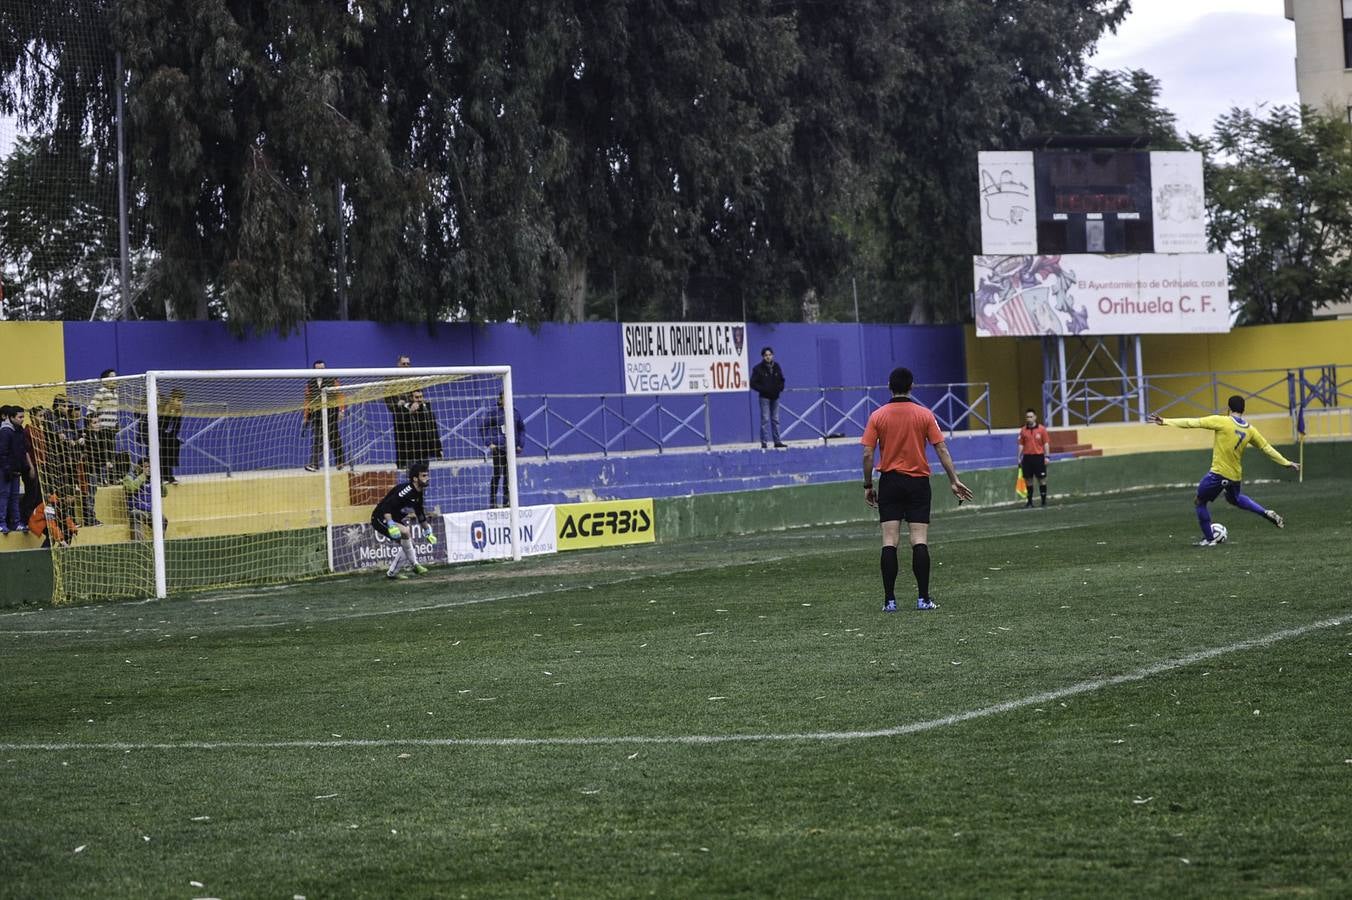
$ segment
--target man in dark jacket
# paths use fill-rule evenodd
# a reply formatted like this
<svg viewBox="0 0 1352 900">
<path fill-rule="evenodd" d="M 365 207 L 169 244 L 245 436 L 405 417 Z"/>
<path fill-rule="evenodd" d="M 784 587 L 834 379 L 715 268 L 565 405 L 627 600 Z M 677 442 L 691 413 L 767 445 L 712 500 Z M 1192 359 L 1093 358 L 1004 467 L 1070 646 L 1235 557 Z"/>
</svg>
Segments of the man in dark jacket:
<svg viewBox="0 0 1352 900">
<path fill-rule="evenodd" d="M 782 369 L 775 360 L 773 348 L 766 346 L 761 353 L 762 360 L 752 369 L 750 383 L 751 388 L 759 394 L 760 410 L 760 437 L 762 450 L 767 447 L 767 441 L 772 439 L 774 448 L 785 448 L 785 444 L 781 442 L 779 430 L 779 398 L 785 386 L 785 379 Z"/>
<path fill-rule="evenodd" d="M 0 408 L 0 534 L 6 534 L 11 531 L 27 531 L 26 523 L 22 523 L 19 516 L 21 475 L 26 471 L 27 447 L 23 431 L 23 412 L 21 407 L 6 405 Z"/>
<path fill-rule="evenodd" d="M 488 504 L 490 508 L 497 506 L 498 487 L 501 483 L 502 507 L 510 506 L 509 486 L 507 473 L 508 465 L 506 442 L 506 428 L 505 403 L 503 395 L 499 394 L 496 406 L 485 414 L 480 426 L 482 439 L 488 450 L 492 466 Z M 514 408 L 513 413 L 516 451 L 519 455 L 524 449 L 525 425 L 520 413 Z"/>
</svg>

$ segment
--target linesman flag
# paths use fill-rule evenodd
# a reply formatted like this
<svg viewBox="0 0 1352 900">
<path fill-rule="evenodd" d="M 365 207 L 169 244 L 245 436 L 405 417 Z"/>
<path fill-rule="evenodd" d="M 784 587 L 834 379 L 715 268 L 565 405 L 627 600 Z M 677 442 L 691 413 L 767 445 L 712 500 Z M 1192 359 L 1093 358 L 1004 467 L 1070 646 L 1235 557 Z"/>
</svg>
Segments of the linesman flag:
<svg viewBox="0 0 1352 900">
<path fill-rule="evenodd" d="M 1015 489 L 1017 496 L 1021 499 L 1027 499 L 1028 493 L 1027 483 L 1022 471 L 1021 467 L 1016 467 L 1016 476 Z"/>
</svg>

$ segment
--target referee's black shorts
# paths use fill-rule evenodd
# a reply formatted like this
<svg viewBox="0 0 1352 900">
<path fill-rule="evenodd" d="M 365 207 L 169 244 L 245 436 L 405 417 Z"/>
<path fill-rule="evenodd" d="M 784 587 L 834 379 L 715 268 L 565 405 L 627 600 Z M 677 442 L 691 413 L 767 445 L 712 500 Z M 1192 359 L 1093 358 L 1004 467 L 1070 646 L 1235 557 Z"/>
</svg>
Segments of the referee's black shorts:
<svg viewBox="0 0 1352 900">
<path fill-rule="evenodd" d="M 880 474 L 877 497 L 880 522 L 905 520 L 910 523 L 925 524 L 930 522 L 932 494 L 929 476 L 911 476 L 895 472 L 885 471 Z"/>
<path fill-rule="evenodd" d="M 1032 478 L 1045 478 L 1047 474 L 1046 459 L 1045 455 L 1041 454 L 1025 454 L 1022 460 L 1022 473 L 1025 479 Z"/>
</svg>

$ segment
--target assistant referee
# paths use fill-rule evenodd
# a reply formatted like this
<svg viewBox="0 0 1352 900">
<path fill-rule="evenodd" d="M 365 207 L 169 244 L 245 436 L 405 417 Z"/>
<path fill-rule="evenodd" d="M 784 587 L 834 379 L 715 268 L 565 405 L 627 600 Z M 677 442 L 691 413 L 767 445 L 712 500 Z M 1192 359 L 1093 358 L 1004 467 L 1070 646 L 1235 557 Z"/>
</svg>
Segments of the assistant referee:
<svg viewBox="0 0 1352 900">
<path fill-rule="evenodd" d="M 862 438 L 865 499 L 870 506 L 878 509 L 882 533 L 881 571 L 885 595 L 883 612 L 896 612 L 895 585 L 898 572 L 897 546 L 899 542 L 901 520 L 907 521 L 912 552 L 912 568 L 918 587 L 917 609 L 926 610 L 938 608 L 929 587 L 930 561 L 927 540 L 931 509 L 930 467 L 926 455 L 926 444 L 932 444 L 949 479 L 952 492 L 959 502 L 973 499 L 973 493 L 959 478 L 933 413 L 910 396 L 915 377 L 909 369 L 899 366 L 889 375 L 890 402 L 876 410 L 870 417 Z M 880 450 L 880 475 L 876 492 L 873 481 L 875 447 Z"/>
</svg>

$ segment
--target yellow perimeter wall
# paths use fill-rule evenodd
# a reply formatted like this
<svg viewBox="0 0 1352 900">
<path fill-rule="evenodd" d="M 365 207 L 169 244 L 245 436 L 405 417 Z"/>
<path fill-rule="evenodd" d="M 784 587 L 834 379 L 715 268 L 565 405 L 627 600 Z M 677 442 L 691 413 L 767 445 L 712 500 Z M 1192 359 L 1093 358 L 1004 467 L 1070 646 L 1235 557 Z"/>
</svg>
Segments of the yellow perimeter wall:
<svg viewBox="0 0 1352 900">
<path fill-rule="evenodd" d="M 1283 369 L 1329 364 L 1352 365 L 1352 319 L 1238 328 L 1227 334 L 1193 335 L 1145 335 L 1142 340 L 1142 362 L 1147 376 L 1187 373 L 1208 373 L 1206 379 L 1168 380 L 1168 390 L 1184 394 L 1189 386 L 1209 380 L 1209 373 L 1267 369 Z M 1042 357 L 1041 343 L 1038 339 L 976 338 L 973 326 L 966 327 L 967 380 L 991 383 L 992 427 L 1018 427 L 1023 409 L 1041 406 Z M 1256 391 L 1276 381 L 1278 373 L 1227 378 L 1239 390 Z M 1266 393 L 1285 405 L 1286 390 L 1283 385 Z M 1173 415 L 1197 415 L 1194 410 Z"/>
<path fill-rule="evenodd" d="M 2 322 L 0 326 L 0 385 L 19 385 L 65 381 L 65 358 L 63 322 Z M 0 404 L 13 404 L 19 401 L 13 392 L 0 391 Z"/>
</svg>

